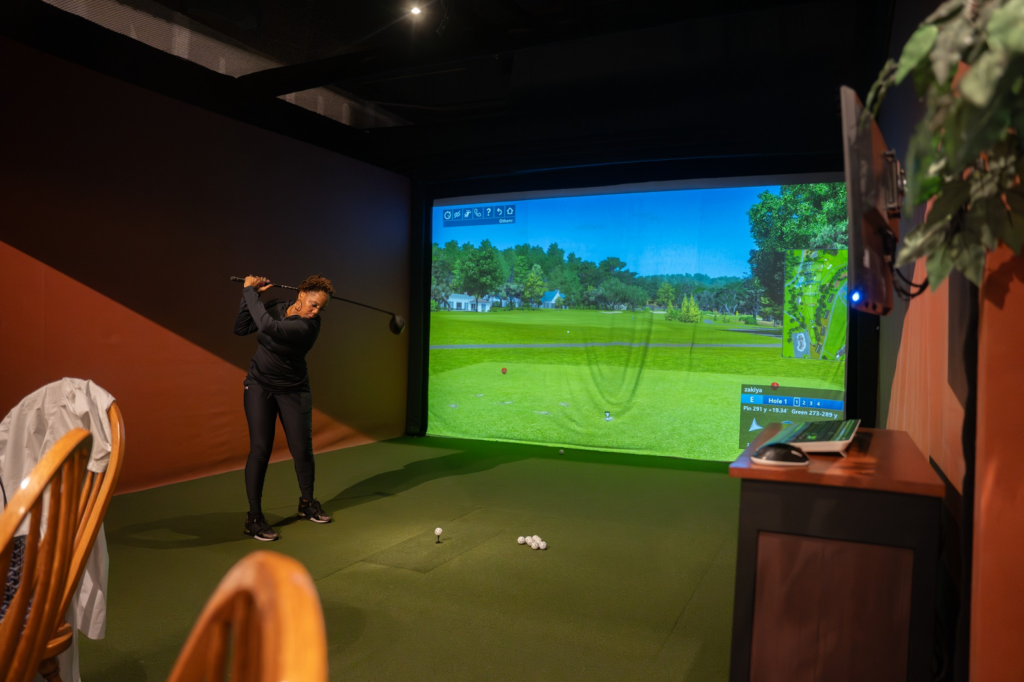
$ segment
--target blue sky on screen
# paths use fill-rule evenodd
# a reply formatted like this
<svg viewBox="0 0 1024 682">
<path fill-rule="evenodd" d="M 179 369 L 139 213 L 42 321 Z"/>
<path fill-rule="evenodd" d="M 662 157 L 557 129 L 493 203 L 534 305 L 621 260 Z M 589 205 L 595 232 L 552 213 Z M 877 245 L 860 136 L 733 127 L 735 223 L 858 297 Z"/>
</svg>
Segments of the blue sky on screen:
<svg viewBox="0 0 1024 682">
<path fill-rule="evenodd" d="M 516 225 L 443 227 L 441 206 L 433 208 L 433 242 L 443 244 L 453 239 L 461 244 L 469 241 L 478 246 L 486 238 L 500 250 L 526 242 L 547 249 L 552 242 L 586 260 L 597 262 L 613 255 L 625 261 L 629 269 L 643 275 L 701 273 L 711 276 L 741 276 L 749 270 L 747 260 L 754 243 L 750 236 L 747 210 L 757 202 L 757 195 L 767 190 L 778 194 L 779 186 L 718 189 L 684 190 L 527 200 L 512 202 L 518 210 Z M 465 206 L 501 205 L 497 201 L 478 204 L 459 204 Z"/>
</svg>

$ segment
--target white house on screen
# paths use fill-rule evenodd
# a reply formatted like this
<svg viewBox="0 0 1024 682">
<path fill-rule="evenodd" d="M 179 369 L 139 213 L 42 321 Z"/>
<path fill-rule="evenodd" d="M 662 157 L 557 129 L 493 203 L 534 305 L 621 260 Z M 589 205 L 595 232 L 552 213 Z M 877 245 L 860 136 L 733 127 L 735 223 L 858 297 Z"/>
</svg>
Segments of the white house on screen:
<svg viewBox="0 0 1024 682">
<path fill-rule="evenodd" d="M 563 306 L 564 296 L 561 295 L 560 290 L 551 291 L 545 292 L 541 298 L 540 307 L 550 309 Z"/>
<path fill-rule="evenodd" d="M 492 305 L 501 305 L 498 301 L 488 296 L 477 298 L 471 295 L 452 293 L 447 300 L 449 310 L 454 311 L 483 312 L 490 312 Z"/>
</svg>

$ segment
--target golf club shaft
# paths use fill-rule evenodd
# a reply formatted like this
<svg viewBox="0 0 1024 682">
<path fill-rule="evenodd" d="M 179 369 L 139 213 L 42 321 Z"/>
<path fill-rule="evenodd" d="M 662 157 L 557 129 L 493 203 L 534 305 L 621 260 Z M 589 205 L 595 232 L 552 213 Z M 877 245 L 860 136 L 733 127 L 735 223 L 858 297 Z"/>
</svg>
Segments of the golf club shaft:
<svg viewBox="0 0 1024 682">
<path fill-rule="evenodd" d="M 390 315 L 394 316 L 395 314 L 389 311 L 384 310 L 374 306 L 337 296 L 332 295 L 331 298 L 384 313 Z M 274 283 L 270 283 L 270 286 L 280 288 L 298 291 L 298 287 Z M 244 282 L 246 278 L 233 276 L 229 280 L 239 282 Z"/>
</svg>

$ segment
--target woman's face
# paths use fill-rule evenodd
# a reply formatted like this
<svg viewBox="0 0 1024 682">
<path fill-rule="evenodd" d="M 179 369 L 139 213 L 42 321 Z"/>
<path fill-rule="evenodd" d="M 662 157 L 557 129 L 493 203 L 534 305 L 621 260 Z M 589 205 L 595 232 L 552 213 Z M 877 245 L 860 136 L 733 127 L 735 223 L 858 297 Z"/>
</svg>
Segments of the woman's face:
<svg viewBox="0 0 1024 682">
<path fill-rule="evenodd" d="M 299 306 L 296 314 L 303 318 L 310 319 L 317 316 L 327 306 L 329 299 L 326 293 L 321 291 L 316 291 L 312 292 L 299 292 L 298 297 Z"/>
</svg>

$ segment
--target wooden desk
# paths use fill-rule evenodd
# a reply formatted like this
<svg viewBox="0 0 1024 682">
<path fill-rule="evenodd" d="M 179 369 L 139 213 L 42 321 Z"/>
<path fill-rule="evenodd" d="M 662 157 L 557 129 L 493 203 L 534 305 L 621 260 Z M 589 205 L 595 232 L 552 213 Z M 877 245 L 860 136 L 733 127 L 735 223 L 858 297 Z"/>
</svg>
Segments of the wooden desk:
<svg viewBox="0 0 1024 682">
<path fill-rule="evenodd" d="M 772 424 L 730 465 L 730 475 L 742 480 L 730 682 L 895 681 L 923 681 L 931 678 L 932 638 L 943 484 L 906 432 L 860 429 L 845 458 L 834 455 L 812 455 L 809 467 L 775 468 L 752 463 L 749 456 L 782 427 Z"/>
</svg>

